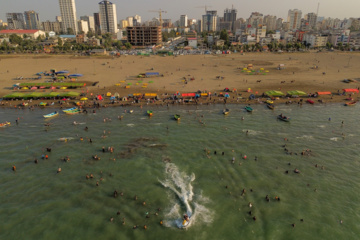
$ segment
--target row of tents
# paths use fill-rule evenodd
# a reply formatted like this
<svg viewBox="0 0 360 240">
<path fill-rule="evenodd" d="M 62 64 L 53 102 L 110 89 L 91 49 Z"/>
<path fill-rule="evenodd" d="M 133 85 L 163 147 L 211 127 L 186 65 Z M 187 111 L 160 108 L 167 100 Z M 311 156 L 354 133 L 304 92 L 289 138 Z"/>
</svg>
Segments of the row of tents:
<svg viewBox="0 0 360 240">
<path fill-rule="evenodd" d="M 3 97 L 3 99 L 33 99 L 52 98 L 75 98 L 79 96 L 81 94 L 77 92 L 36 92 L 28 93 L 18 92 L 14 92 Z"/>
<path fill-rule="evenodd" d="M 271 97 L 278 97 L 285 96 L 286 94 L 282 93 L 284 92 L 273 90 L 265 92 L 265 95 Z M 303 96 L 308 95 L 308 94 L 302 91 L 296 90 L 292 91 L 289 91 L 288 90 L 287 95 L 291 96 Z M 342 89 L 343 92 L 348 93 L 359 93 L 359 90 L 357 89 Z M 317 95 L 329 95 L 333 94 L 329 91 L 326 91 L 322 92 L 316 92 Z"/>
</svg>

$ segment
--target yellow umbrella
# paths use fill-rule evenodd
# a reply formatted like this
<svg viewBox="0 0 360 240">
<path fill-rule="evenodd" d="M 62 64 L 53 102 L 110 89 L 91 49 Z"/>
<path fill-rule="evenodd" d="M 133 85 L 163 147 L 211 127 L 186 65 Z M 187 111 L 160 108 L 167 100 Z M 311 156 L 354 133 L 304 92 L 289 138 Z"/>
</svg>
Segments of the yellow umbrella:
<svg viewBox="0 0 360 240">
<path fill-rule="evenodd" d="M 84 101 L 88 100 L 88 98 L 84 97 L 79 100 Z"/>
</svg>

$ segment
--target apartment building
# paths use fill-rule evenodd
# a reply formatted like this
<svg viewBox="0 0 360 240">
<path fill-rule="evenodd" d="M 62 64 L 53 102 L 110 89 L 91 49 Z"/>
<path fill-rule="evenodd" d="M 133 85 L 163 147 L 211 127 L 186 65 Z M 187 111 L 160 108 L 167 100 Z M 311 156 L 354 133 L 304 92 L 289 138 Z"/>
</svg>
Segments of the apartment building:
<svg viewBox="0 0 360 240">
<path fill-rule="evenodd" d="M 161 43 L 162 41 L 161 26 L 134 26 L 132 27 L 128 27 L 126 28 L 128 41 L 131 45 L 136 46 L 144 46 L 157 45 Z"/>
</svg>

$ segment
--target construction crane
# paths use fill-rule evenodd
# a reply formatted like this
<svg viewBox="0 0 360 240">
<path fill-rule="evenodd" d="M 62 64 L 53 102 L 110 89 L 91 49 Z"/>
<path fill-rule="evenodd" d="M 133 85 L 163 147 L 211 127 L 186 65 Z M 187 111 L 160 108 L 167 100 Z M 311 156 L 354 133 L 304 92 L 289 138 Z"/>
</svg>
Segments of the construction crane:
<svg viewBox="0 0 360 240">
<path fill-rule="evenodd" d="M 158 10 L 149 10 L 149 12 L 157 12 L 159 15 L 159 19 L 160 25 L 162 28 L 163 22 L 162 17 L 162 13 L 166 13 L 168 12 L 161 9 Z"/>
</svg>

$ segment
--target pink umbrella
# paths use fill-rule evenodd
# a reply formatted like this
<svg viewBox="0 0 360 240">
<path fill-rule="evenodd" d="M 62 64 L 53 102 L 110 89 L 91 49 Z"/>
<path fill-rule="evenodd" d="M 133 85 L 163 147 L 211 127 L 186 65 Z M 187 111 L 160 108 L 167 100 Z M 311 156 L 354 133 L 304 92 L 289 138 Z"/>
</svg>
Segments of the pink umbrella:
<svg viewBox="0 0 360 240">
<path fill-rule="evenodd" d="M 51 87 L 51 89 L 56 89 L 56 87 Z"/>
<path fill-rule="evenodd" d="M 41 86 L 40 89 L 44 89 L 45 87 L 46 86 Z"/>
<path fill-rule="evenodd" d="M 36 87 L 32 87 L 31 90 L 36 90 L 38 88 Z"/>
<path fill-rule="evenodd" d="M 61 100 L 65 101 L 68 99 L 64 98 Z"/>
</svg>

